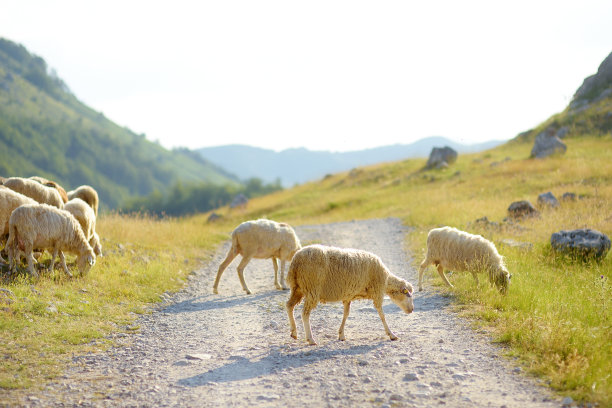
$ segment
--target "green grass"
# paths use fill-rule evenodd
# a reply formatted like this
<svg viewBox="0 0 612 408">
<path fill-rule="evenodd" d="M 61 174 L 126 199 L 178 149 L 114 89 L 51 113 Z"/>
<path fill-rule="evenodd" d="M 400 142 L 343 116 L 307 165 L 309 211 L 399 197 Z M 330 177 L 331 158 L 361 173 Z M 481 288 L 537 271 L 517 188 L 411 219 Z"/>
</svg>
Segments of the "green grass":
<svg viewBox="0 0 612 408">
<path fill-rule="evenodd" d="M 99 218 L 98 231 L 103 240 L 105 256 L 100 258 L 88 276 L 68 281 L 59 270 L 36 281 L 34 293 L 27 278 L 1 284 L 14 293 L 12 304 L 0 304 L 0 378 L 1 388 L 30 388 L 60 373 L 71 355 L 107 347 L 106 335 L 113 331 L 126 331 L 139 313 L 146 313 L 164 292 L 179 290 L 189 272 L 206 259 L 239 222 L 263 216 L 297 225 L 392 216 L 415 228 L 407 236 L 406 246 L 414 255 L 415 268 L 423 258 L 427 233 L 433 226 L 448 225 L 483 235 L 496 243 L 513 276 L 508 295 L 502 296 L 482 278 L 477 288 L 470 274 L 452 274 L 453 289 L 444 288 L 432 267 L 426 273 L 426 289 L 449 293 L 460 312 L 489 333 L 495 341 L 504 344 L 510 355 L 518 357 L 528 372 L 548 380 L 553 388 L 580 401 L 598 402 L 603 406 L 612 404 L 612 326 L 610 313 L 612 258 L 610 254 L 600 263 L 584 263 L 556 257 L 549 248 L 550 235 L 557 230 L 590 227 L 612 236 L 612 136 L 591 136 L 565 140 L 569 148 L 565 155 L 543 160 L 528 159 L 532 143 L 515 141 L 483 153 L 462 156 L 448 169 L 423 172 L 424 159 L 382 164 L 353 170 L 252 200 L 247 210 L 215 210 L 224 216 L 220 222 L 206 223 L 207 214 L 181 219 L 159 219 L 111 214 Z M 563 203 L 559 210 L 542 210 L 540 217 L 512 225 L 502 223 L 511 202 L 526 199 L 536 204 L 538 194 L 550 191 L 558 197 L 568 190 L 583 197 L 579 201 Z M 474 227 L 473 221 L 484 216 L 505 226 L 499 230 Z M 503 238 L 533 244 L 528 250 L 501 245 Z M 46 309 L 52 302 L 59 312 L 53 313 Z"/>
</svg>

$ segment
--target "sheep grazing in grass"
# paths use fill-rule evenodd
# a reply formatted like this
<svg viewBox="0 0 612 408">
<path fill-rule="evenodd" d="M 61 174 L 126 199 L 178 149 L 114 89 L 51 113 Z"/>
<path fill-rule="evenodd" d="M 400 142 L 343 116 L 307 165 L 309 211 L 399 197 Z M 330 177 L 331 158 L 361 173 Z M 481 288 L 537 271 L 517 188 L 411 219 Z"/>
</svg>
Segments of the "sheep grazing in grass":
<svg viewBox="0 0 612 408">
<path fill-rule="evenodd" d="M 59 191 L 55 188 L 44 185 L 34 180 L 18 177 L 11 177 L 4 181 L 3 185 L 17 192 L 29 197 L 42 204 L 48 204 L 62 209 L 64 203 Z"/>
<path fill-rule="evenodd" d="M 76 189 L 68 192 L 67 195 L 69 200 L 76 198 L 80 198 L 84 201 L 91 206 L 94 211 L 95 216 L 97 217 L 98 213 L 99 199 L 98 194 L 95 189 L 88 185 L 82 185 Z"/>
<path fill-rule="evenodd" d="M 419 290 L 423 290 L 422 284 L 424 270 L 431 264 L 436 265 L 439 275 L 448 286 L 453 287 L 444 273 L 444 269 L 456 271 L 470 271 L 478 284 L 477 272 L 484 272 L 488 274 L 490 281 L 496 285 L 501 292 L 505 293 L 509 285 L 511 276 L 505 266 L 503 258 L 498 252 L 494 244 L 481 236 L 472 234 L 447 226 L 430 230 L 427 240 L 427 252 L 425 260 L 420 264 L 418 284 Z"/>
<path fill-rule="evenodd" d="M 243 273 L 246 266 L 251 259 L 272 259 L 275 273 L 274 278 L 274 284 L 277 289 L 287 289 L 284 278 L 285 262 L 290 261 L 295 253 L 301 248 L 300 242 L 292 227 L 286 224 L 264 219 L 242 222 L 231 234 L 232 244 L 226 258 L 219 267 L 213 287 L 213 293 L 217 294 L 219 282 L 223 272 L 238 254 L 242 255 L 241 261 L 237 268 L 238 276 L 243 289 L 248 294 L 252 294 L 245 282 Z M 280 259 L 281 266 L 280 277 L 280 285 L 278 279 L 278 268 L 277 259 Z"/>
<path fill-rule="evenodd" d="M 55 188 L 59 192 L 63 202 L 66 203 L 68 200 L 67 194 L 64 188 L 62 187 L 57 183 L 53 181 L 37 176 L 33 176 L 28 179 L 30 179 L 36 181 L 46 186 Z"/>
<path fill-rule="evenodd" d="M 96 223 L 96 219 L 94 211 L 86 202 L 79 198 L 74 198 L 65 204 L 64 209 L 72 214 L 77 220 L 81 226 L 86 238 L 93 249 L 96 256 L 100 256 L 102 252 L 101 244 L 98 235 L 95 230 Z"/>
<path fill-rule="evenodd" d="M 28 264 L 28 271 L 33 278 L 38 276 L 34 268 L 33 248 L 41 248 L 50 250 L 52 256 L 50 269 L 53 270 L 55 259 L 59 252 L 62 267 L 68 276 L 72 276 L 66 265 L 63 251 L 77 254 L 77 266 L 82 276 L 95 264 L 95 253 L 87 241 L 81 227 L 75 217 L 67 211 L 44 204 L 25 204 L 15 209 L 9 218 L 9 238 L 7 244 L 10 268 L 14 271 L 18 262 L 16 256 L 20 251 L 24 251 Z"/>
<path fill-rule="evenodd" d="M 36 204 L 36 201 L 29 197 L 23 195 L 3 186 L 0 186 L 0 240 L 4 243 L 9 232 L 9 219 L 14 209 L 24 204 Z M 0 256 L 0 261 L 6 262 L 1 255 Z"/>
<path fill-rule="evenodd" d="M 320 303 L 343 301 L 344 313 L 339 332 L 339 340 L 345 340 L 344 327 L 349 314 L 351 301 L 358 299 L 371 299 L 382 321 L 386 333 L 392 341 L 398 338 L 389 328 L 386 322 L 382 307 L 385 294 L 406 313 L 411 313 L 414 308 L 412 295 L 413 289 L 410 283 L 392 274 L 377 255 L 357 249 L 344 249 L 319 245 L 312 245 L 303 248 L 296 253 L 291 262 L 287 277 L 291 290 L 290 297 L 286 304 L 291 331 L 291 337 L 297 339 L 297 330 L 293 312 L 296 305 L 304 298 L 302 317 L 306 339 L 310 345 L 315 345 L 310 326 L 310 312 Z"/>
</svg>

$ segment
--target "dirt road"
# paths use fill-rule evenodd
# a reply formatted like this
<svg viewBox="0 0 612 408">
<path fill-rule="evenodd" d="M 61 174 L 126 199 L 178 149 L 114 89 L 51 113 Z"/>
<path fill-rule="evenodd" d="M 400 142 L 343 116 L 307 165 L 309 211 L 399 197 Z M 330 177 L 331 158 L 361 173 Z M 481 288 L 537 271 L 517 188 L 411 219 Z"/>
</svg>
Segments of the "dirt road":
<svg viewBox="0 0 612 408">
<path fill-rule="evenodd" d="M 415 311 L 408 316 L 386 298 L 384 308 L 388 324 L 400 338 L 390 342 L 370 301 L 355 301 L 346 328 L 346 342 L 336 340 L 342 316 L 342 304 L 319 305 L 312 314 L 311 325 L 319 346 L 308 346 L 305 342 L 300 317 L 301 305 L 296 308 L 299 341 L 290 337 L 285 308 L 288 292 L 274 289 L 272 263 L 268 260 L 254 260 L 246 268 L 245 277 L 253 295 L 243 295 L 235 270 L 237 259 L 226 271 L 221 280 L 219 295 L 212 295 L 212 284 L 218 267 L 229 247 L 229 240 L 217 252 L 213 260 L 191 276 L 190 283 L 183 291 L 167 299 L 158 311 L 139 319 L 137 333 L 118 337 L 120 346 L 103 353 L 75 358 L 75 366 L 43 391 L 20 400 L 23 406 L 138 406 L 249 407 L 255 406 L 376 407 L 559 407 L 561 402 L 501 357 L 502 351 L 469 328 L 468 323 L 451 312 L 448 300 L 434 293 L 430 286 L 415 295 Z M 379 255 L 392 272 L 415 284 L 417 278 L 403 244 L 406 231 L 397 218 L 300 227 L 295 228 L 303 243 L 319 243 L 369 250 Z"/>
</svg>

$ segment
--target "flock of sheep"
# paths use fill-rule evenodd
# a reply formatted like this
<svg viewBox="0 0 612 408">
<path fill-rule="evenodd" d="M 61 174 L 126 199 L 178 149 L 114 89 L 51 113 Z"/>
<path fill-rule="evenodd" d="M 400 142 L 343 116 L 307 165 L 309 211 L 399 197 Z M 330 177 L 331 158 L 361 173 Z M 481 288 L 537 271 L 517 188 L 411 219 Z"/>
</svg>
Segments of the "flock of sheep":
<svg viewBox="0 0 612 408">
<path fill-rule="evenodd" d="M 72 276 L 65 262 L 64 251 L 77 255 L 77 266 L 81 274 L 86 274 L 94 264 L 97 256 L 102 254 L 100 239 L 95 229 L 99 200 L 97 192 L 91 186 L 82 186 L 72 191 L 67 192 L 58 184 L 40 177 L 23 178 L 19 177 L 0 178 L 0 239 L 4 244 L 10 270 L 14 272 L 24 256 L 27 261 L 29 274 L 33 277 L 39 276 L 34 267 L 36 262 L 35 255 L 47 249 L 52 255 L 50 269 L 53 270 L 56 257 L 59 256 L 63 269 L 68 276 Z M 0 261 L 6 262 L 0 254 Z"/>
<path fill-rule="evenodd" d="M 297 330 L 294 315 L 294 307 L 304 299 L 302 318 L 306 339 L 309 344 L 316 345 L 310 326 L 310 314 L 319 302 L 343 302 L 344 313 L 339 332 L 339 340 L 345 340 L 344 328 L 350 309 L 351 301 L 358 299 L 371 299 L 380 317 L 387 335 L 394 341 L 398 337 L 388 328 L 382 307 L 385 294 L 406 313 L 411 313 L 414 309 L 412 284 L 390 272 L 377 255 L 358 249 L 345 249 L 321 245 L 302 246 L 294 230 L 286 224 L 264 219 L 243 222 L 231 233 L 232 244 L 226 258 L 219 267 L 213 287 L 213 293 L 217 294 L 220 278 L 224 271 L 237 255 L 243 256 L 237 269 L 239 279 L 243 289 L 247 294 L 251 293 L 244 279 L 244 269 L 251 259 L 272 259 L 275 273 L 275 285 L 277 289 L 288 289 L 292 290 L 286 305 L 292 337 L 297 339 Z M 480 236 L 467 233 L 451 227 L 431 229 L 428 235 L 426 257 L 419 269 L 419 290 L 423 290 L 422 281 L 424 270 L 431 264 L 436 265 L 440 275 L 446 284 L 452 287 L 443 270 L 470 271 L 477 280 L 477 272 L 484 272 L 503 294 L 510 284 L 510 275 L 494 244 Z M 288 288 L 284 281 L 285 262 L 290 262 L 287 277 Z M 278 279 L 278 259 L 281 264 L 280 285 Z"/>
<path fill-rule="evenodd" d="M 244 279 L 244 269 L 251 259 L 272 259 L 275 273 L 274 282 L 277 289 L 291 289 L 290 296 L 286 304 L 292 338 L 298 338 L 294 314 L 294 307 L 304 299 L 302 318 L 306 339 L 311 344 L 316 344 L 310 328 L 310 314 L 319 302 L 343 302 L 344 312 L 338 339 L 345 340 L 344 328 L 350 309 L 351 300 L 371 298 L 390 340 L 396 340 L 397 336 L 388 328 L 382 307 L 385 294 L 406 313 L 411 313 L 414 309 L 412 284 L 390 272 L 377 255 L 359 249 L 344 249 L 321 245 L 302 246 L 293 228 L 286 224 L 264 219 L 243 222 L 232 233 L 231 249 L 219 267 L 212 291 L 217 294 L 220 279 L 224 271 L 239 254 L 242 258 L 237 270 L 241 286 L 247 294 L 251 293 Z M 95 230 L 99 202 L 97 193 L 91 186 L 82 186 L 68 193 L 56 183 L 40 177 L 22 178 L 0 178 L 0 239 L 5 242 L 9 268 L 14 271 L 24 255 L 30 275 L 37 278 L 35 253 L 47 250 L 52 254 L 50 267 L 52 271 L 58 254 L 65 273 L 72 276 L 65 262 L 63 251 L 77 255 L 76 264 L 81 274 L 86 274 L 102 251 L 99 237 Z M 423 274 L 428 265 L 434 264 L 445 284 L 451 286 L 443 270 L 470 271 L 477 280 L 477 272 L 484 272 L 503 294 L 508 289 L 510 275 L 493 243 L 478 235 L 473 235 L 447 226 L 430 230 L 427 240 L 427 254 L 419 269 L 419 290 L 423 290 Z M 290 262 L 285 284 L 285 265 Z M 278 275 L 278 260 L 280 260 L 280 281 Z M 0 254 L 0 261 L 6 262 Z"/>
</svg>

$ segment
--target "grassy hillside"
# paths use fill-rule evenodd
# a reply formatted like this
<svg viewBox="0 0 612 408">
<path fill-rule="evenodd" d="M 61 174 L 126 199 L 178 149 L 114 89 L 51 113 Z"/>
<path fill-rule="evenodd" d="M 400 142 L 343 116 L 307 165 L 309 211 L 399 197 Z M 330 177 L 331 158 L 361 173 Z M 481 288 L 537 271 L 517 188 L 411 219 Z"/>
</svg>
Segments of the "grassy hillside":
<svg viewBox="0 0 612 408">
<path fill-rule="evenodd" d="M 50 378 L 59 373 L 71 354 L 106 347 L 109 343 L 105 336 L 110 332 L 135 330 L 129 323 L 140 313 L 145 313 L 149 304 L 163 299 L 164 292 L 180 289 L 189 273 L 243 220 L 263 217 L 301 224 L 393 216 L 416 228 L 407 236 L 407 248 L 416 256 L 410 268 L 416 268 L 422 259 L 428 230 L 439 225 L 451 225 L 483 235 L 497 243 L 514 277 L 508 296 L 501 296 L 484 281 L 476 288 L 470 275 L 454 275 L 450 278 L 457 288 L 450 290 L 441 286 L 438 278 L 431 269 L 427 272 L 426 289 L 446 292 L 456 303 L 458 309 L 481 327 L 489 330 L 494 340 L 506 345 L 509 354 L 519 357 L 527 372 L 544 377 L 556 389 L 575 398 L 611 404 L 612 384 L 608 374 L 612 371 L 612 322 L 610 313 L 612 254 L 599 264 L 585 264 L 557 258 L 550 252 L 549 235 L 557 230 L 589 226 L 612 236 L 612 164 L 610 160 L 611 136 L 582 136 L 566 140 L 569 151 L 563 156 L 542 160 L 528 159 L 531 142 L 516 141 L 484 153 L 460 156 L 456 164 L 445 170 L 421 172 L 426 160 L 410 160 L 358 169 L 250 201 L 248 210 L 220 209 L 222 221 L 206 223 L 207 214 L 181 219 L 131 218 L 110 214 L 100 218 L 98 227 L 106 252 L 87 277 L 67 281 L 59 270 L 44 277 L 32 287 L 26 278 L 4 279 L 2 286 L 14 293 L 0 310 L 0 348 L 5 358 L 0 374 L 0 386 L 6 388 L 35 386 L 41 378 Z M 581 200 L 564 204 L 560 209 L 543 211 L 540 218 L 495 229 L 476 227 L 472 221 L 484 216 L 501 223 L 509 203 L 525 198 L 535 203 L 538 193 L 552 191 L 557 197 L 568 190 L 582 196 Z M 531 250 L 504 246 L 502 239 L 531 243 Z M 48 333 L 44 338 L 35 334 Z"/>
<path fill-rule="evenodd" d="M 146 195 L 155 190 L 163 191 L 178 181 L 206 181 L 219 184 L 238 184 L 236 178 L 198 155 L 185 149 L 169 151 L 126 128 L 119 127 L 107 118 L 83 104 L 72 94 L 61 80 L 48 72 L 46 62 L 41 58 L 31 54 L 21 46 L 0 38 L 0 175 L 7 177 L 40 175 L 56 181 L 69 190 L 83 184 L 89 184 L 98 190 L 103 206 L 115 208 L 127 198 L 138 195 Z"/>
</svg>

